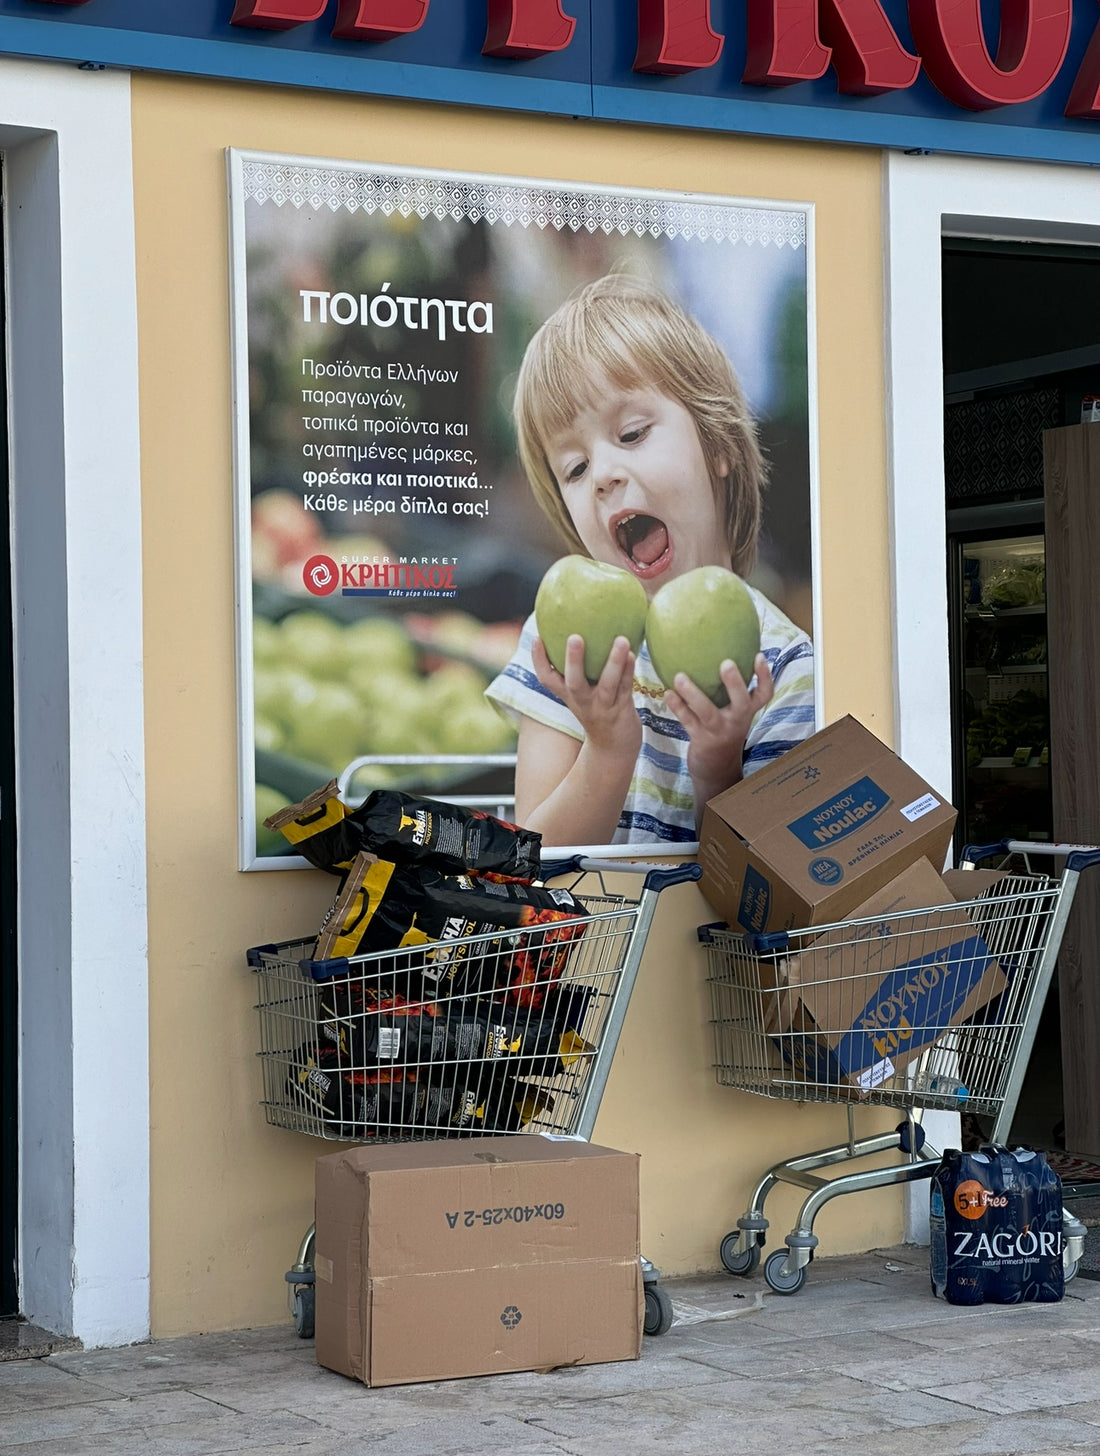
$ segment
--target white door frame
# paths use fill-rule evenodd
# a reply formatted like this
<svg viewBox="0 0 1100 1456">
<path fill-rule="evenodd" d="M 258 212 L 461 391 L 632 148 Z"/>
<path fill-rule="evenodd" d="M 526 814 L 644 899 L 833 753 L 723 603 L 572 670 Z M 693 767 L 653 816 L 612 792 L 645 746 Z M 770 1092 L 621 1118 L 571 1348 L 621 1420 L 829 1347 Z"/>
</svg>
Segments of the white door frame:
<svg viewBox="0 0 1100 1456">
<path fill-rule="evenodd" d="M 886 324 L 886 366 L 893 601 L 895 748 L 939 792 L 952 795 L 943 421 L 944 396 L 941 321 L 941 243 L 946 235 L 1045 242 L 1100 244 L 1100 190 L 1095 169 L 1074 166 L 888 153 L 884 165 Z M 907 1191 L 907 1239 L 927 1242 L 927 1190 L 921 1185 Z M 934 1145 L 957 1144 L 958 1118 L 938 1112 L 924 1119 Z"/>
<path fill-rule="evenodd" d="M 16 764 L 19 907 L 21 1305 L 29 1320 L 93 1346 L 134 1342 L 149 1334 L 149 1124 L 147 947 L 137 343 L 129 76 L 48 62 L 0 60 L 0 144 L 4 156 L 10 455 L 16 692 Z"/>
</svg>

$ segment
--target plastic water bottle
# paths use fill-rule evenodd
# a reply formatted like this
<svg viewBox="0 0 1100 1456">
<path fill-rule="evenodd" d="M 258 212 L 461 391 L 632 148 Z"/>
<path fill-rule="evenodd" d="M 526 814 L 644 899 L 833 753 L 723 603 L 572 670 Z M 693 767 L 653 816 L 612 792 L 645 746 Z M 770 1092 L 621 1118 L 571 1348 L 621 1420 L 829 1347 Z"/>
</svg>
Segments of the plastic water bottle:
<svg viewBox="0 0 1100 1456">
<path fill-rule="evenodd" d="M 936 1075 L 928 1078 L 921 1090 L 931 1095 L 953 1099 L 961 1104 L 970 1096 L 967 1086 L 956 1077 L 941 1075 Z"/>
</svg>

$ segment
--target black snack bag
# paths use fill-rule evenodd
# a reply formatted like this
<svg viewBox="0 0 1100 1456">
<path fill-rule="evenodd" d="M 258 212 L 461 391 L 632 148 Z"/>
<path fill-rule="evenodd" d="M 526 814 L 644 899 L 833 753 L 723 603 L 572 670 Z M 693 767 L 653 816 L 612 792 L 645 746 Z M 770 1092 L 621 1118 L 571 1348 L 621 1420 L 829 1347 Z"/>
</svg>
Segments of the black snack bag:
<svg viewBox="0 0 1100 1456">
<path fill-rule="evenodd" d="M 359 827 L 362 837 L 358 847 L 400 864 L 412 864 L 450 874 L 496 874 L 528 883 L 539 877 L 541 836 L 488 814 L 439 801 L 389 790 L 376 790 L 349 817 Z"/>
<path fill-rule="evenodd" d="M 389 1065 L 411 1067 L 436 1061 L 448 1054 L 445 1024 L 434 1004 L 410 1003 L 402 994 L 386 992 L 355 977 L 336 979 L 319 987 L 320 1036 L 336 1046 L 346 1066 L 363 1069 Z"/>
<path fill-rule="evenodd" d="M 553 1109 L 553 1097 L 543 1089 L 529 1085 L 513 1076 L 510 1070 L 500 1065 L 487 1066 L 474 1064 L 468 1069 L 459 1068 L 453 1081 L 428 1081 L 418 1116 L 423 1129 L 455 1136 L 520 1132 L 535 1116 Z"/>
<path fill-rule="evenodd" d="M 347 1071 L 345 1060 L 335 1046 L 321 1045 L 315 1050 L 305 1044 L 299 1051 L 288 1077 L 288 1089 L 310 1114 L 321 1118 L 335 1135 L 351 1138 L 378 1135 L 405 1129 L 413 1124 L 421 1099 L 414 1079 L 399 1071 Z"/>
<path fill-rule="evenodd" d="M 458 1001 L 443 1023 L 445 1055 L 456 1062 L 473 1059 L 502 1063 L 515 1076 L 552 1076 L 575 1067 L 596 1050 L 580 1033 L 593 991 L 591 987 L 548 987 L 541 1008 L 519 1007 L 504 1001 Z"/>
<path fill-rule="evenodd" d="M 279 810 L 264 821 L 265 828 L 279 831 L 296 850 L 313 865 L 330 873 L 342 876 L 346 874 L 356 853 L 363 847 L 359 831 L 349 817 L 349 809 L 338 796 L 338 781 L 334 779 L 298 803 Z"/>
<path fill-rule="evenodd" d="M 539 1006 L 545 989 L 562 975 L 573 944 L 584 932 L 585 906 L 567 890 L 481 880 L 420 868 L 396 866 L 363 850 L 355 859 L 318 938 L 316 958 L 359 956 L 405 949 L 419 953 L 385 967 L 386 974 L 402 974 L 408 999 L 429 1001 L 459 995 L 505 992 L 519 1005 Z M 473 945 L 461 943 L 468 937 L 483 935 L 493 938 Z"/>
<path fill-rule="evenodd" d="M 386 991 L 360 977 L 339 977 L 319 987 L 320 1035 L 324 1047 L 336 1047 L 339 1066 L 346 1070 L 369 1070 L 380 1066 L 415 1072 L 435 1063 L 461 1064 L 505 1060 L 515 1074 L 551 1076 L 575 1066 L 595 1050 L 580 1034 L 593 991 L 590 986 L 548 987 L 541 1010 L 466 996 L 442 1003 L 410 1003 L 404 996 Z"/>
<path fill-rule="evenodd" d="M 391 862 L 421 866 L 446 873 L 490 874 L 527 883 L 539 877 L 541 836 L 483 812 L 394 791 L 380 790 L 371 793 L 359 808 L 350 809 L 339 799 L 337 781 L 333 780 L 297 804 L 281 809 L 264 821 L 267 828 L 281 832 L 288 842 L 315 867 L 343 876 L 358 853 L 365 850 Z"/>
</svg>

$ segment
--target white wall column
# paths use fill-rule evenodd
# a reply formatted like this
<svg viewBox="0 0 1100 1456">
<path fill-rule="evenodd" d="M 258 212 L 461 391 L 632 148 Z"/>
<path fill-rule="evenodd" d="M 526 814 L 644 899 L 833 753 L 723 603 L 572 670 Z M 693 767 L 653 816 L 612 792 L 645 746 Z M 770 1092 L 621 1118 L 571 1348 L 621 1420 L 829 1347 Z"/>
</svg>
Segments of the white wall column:
<svg viewBox="0 0 1100 1456">
<path fill-rule="evenodd" d="M 20 1259 L 22 1304 L 27 1317 L 55 1331 L 76 1334 L 89 1346 L 140 1341 L 149 1332 L 149 1169 L 148 1016 L 137 347 L 129 77 L 50 63 L 0 61 L 0 142 L 4 156 L 16 697 L 21 1073 Z"/>
</svg>

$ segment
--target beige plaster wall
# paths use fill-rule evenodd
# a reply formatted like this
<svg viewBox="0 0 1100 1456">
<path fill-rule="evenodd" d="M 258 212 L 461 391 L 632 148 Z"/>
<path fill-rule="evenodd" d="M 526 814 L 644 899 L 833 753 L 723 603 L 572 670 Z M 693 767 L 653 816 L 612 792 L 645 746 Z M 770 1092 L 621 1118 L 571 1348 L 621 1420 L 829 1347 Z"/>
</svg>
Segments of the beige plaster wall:
<svg viewBox="0 0 1100 1456">
<path fill-rule="evenodd" d="M 133 86 L 143 461 L 152 1083 L 152 1305 L 154 1334 L 261 1325 L 286 1318 L 283 1275 L 311 1218 L 313 1160 L 328 1146 L 263 1122 L 246 946 L 313 930 L 334 882 L 311 870 L 242 874 L 235 869 L 237 810 L 232 445 L 225 148 L 229 147 L 808 202 L 815 206 L 821 509 L 821 621 L 827 719 L 851 711 L 889 742 L 892 730 L 883 389 L 879 155 L 871 150 L 831 148 L 136 75 Z M 774 1159 L 845 1136 L 843 1109 L 795 1106 L 719 1088 L 710 1069 L 708 1011 L 694 927 L 713 916 L 692 885 L 671 891 L 662 904 L 597 1128 L 597 1140 L 642 1152 L 644 1251 L 669 1274 L 717 1268 L 717 1242 L 734 1224 L 756 1180 Z M 889 1192 L 840 1200 L 817 1223 L 826 1250 L 840 1252 L 887 1243 L 901 1236 L 900 1197 Z M 780 1234 L 790 1227 L 799 1200 L 778 1192 L 772 1217 Z"/>
</svg>

